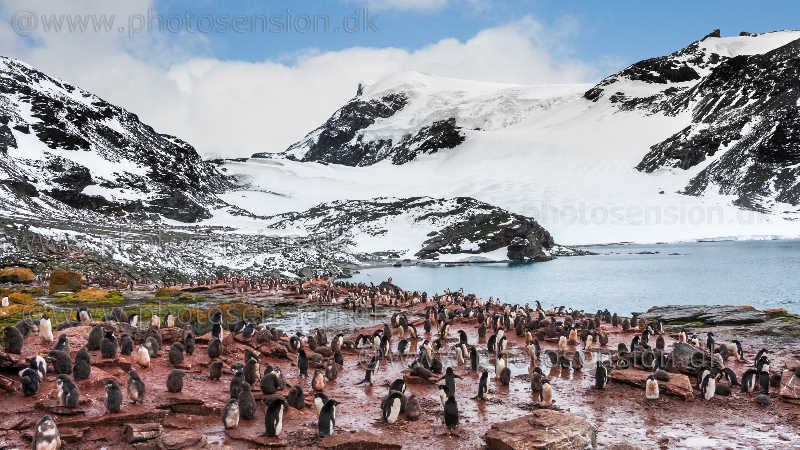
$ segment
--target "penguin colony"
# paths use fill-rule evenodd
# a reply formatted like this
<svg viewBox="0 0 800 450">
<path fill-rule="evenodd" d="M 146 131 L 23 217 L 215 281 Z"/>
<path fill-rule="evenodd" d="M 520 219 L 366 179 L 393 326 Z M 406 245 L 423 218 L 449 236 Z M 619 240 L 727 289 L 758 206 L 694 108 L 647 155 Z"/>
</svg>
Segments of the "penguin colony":
<svg viewBox="0 0 800 450">
<path fill-rule="evenodd" d="M 394 313 L 390 322 L 369 335 L 360 334 L 351 342 L 339 334 L 329 341 L 324 331 L 318 330 L 308 335 L 289 336 L 287 349 L 295 355 L 300 378 L 289 384 L 279 367 L 261 366 L 261 356 L 247 349 L 243 361 L 230 366 L 229 398 L 221 412 L 224 429 L 237 428 L 241 420 L 253 420 L 258 409 L 263 407 L 265 436 L 280 436 L 288 408 L 305 409 L 304 385 L 313 395 L 319 437 L 335 433 L 337 401 L 325 395 L 326 384 L 335 382 L 343 368 L 342 350 L 367 350 L 368 359 L 360 366 L 365 375 L 358 385 L 374 386 L 378 381 L 382 366 L 396 358 L 409 366 L 409 375 L 440 383 L 437 393 L 443 426 L 452 434 L 459 427 L 459 400 L 464 401 L 457 382 L 463 378 L 454 371 L 473 372 L 479 379 L 477 392 L 467 398 L 480 402 L 489 399 L 492 391 L 509 386 L 513 374 L 507 358 L 512 350 L 508 332 L 525 338 L 524 351 L 531 360 L 530 393 L 542 408 L 555 405 L 554 390 L 539 364 L 581 372 L 593 347 L 608 345 L 608 337 L 600 327 L 604 322 L 637 332 L 628 346 L 621 342 L 613 358 L 594 363 L 595 389 L 605 390 L 612 371 L 636 366 L 652 371 L 645 383 L 645 398 L 649 401 L 659 400 L 659 382 L 669 381 L 670 357 L 660 322 L 649 323 L 636 317 L 621 319 L 605 310 L 592 315 L 562 307 L 544 310 L 537 301 L 536 307 L 500 304 L 492 299 L 485 303 L 473 296 L 447 292 L 444 296 L 430 299 L 412 298 L 413 302 L 434 302 L 425 309 L 422 337 L 404 313 Z M 71 362 L 68 337 L 61 333 L 49 354 L 55 372 L 59 407 L 78 408 L 81 393 L 75 383 L 91 375 L 91 361 L 88 351 L 99 351 L 102 359 L 114 359 L 118 353 L 131 356 L 136 365 L 128 374 L 126 394 L 131 404 L 143 403 L 148 387 L 138 370 L 146 374 L 152 358 L 158 358 L 162 345 L 159 327 L 174 327 L 176 318 L 168 314 L 163 322 L 156 316 L 152 317 L 146 339 L 136 349 L 130 334 L 118 334 L 101 323 L 94 323 L 85 307 L 76 311 L 76 320 L 91 326 L 86 347 L 79 350 Z M 717 395 L 731 395 L 735 387 L 746 394 L 756 394 L 755 402 L 761 405 L 769 404 L 769 390 L 781 381 L 770 373 L 768 350 L 760 349 L 739 381 L 735 372 L 725 364 L 729 358 L 746 361 L 741 342 L 718 343 L 711 332 L 703 338 L 680 331 L 676 342 L 692 346 L 702 357 L 694 378 L 702 400 L 708 401 Z M 284 332 L 243 321 L 223 327 L 221 313 L 213 315 L 211 337 L 207 350 L 210 359 L 207 379 L 220 382 L 226 365 L 219 359 L 225 350 L 222 343 L 227 332 L 249 339 L 279 340 Z M 390 426 L 402 418 L 413 421 L 421 417 L 420 400 L 408 391 L 402 378 L 391 383 L 380 404 L 380 420 Z M 26 334 L 36 333 L 46 342 L 54 341 L 52 322 L 45 314 L 38 321 L 28 319 L 4 330 L 3 348 L 10 353 L 21 353 Z M 19 375 L 24 396 L 35 395 L 46 376 L 47 364 L 42 356 L 35 356 Z M 34 442 L 46 448 L 59 448 L 61 442 L 54 420 L 46 415 L 35 425 Z M 188 325 L 181 340 L 170 345 L 167 360 L 176 367 L 195 351 L 194 330 Z M 115 380 L 105 380 L 105 410 L 112 415 L 123 410 L 123 393 Z M 454 318 L 475 318 L 478 322 L 478 336 L 485 345 L 470 341 L 465 330 L 452 330 Z M 166 391 L 174 393 L 183 392 L 185 372 L 177 367 L 166 378 Z M 357 295 L 348 297 L 342 306 L 355 310 L 364 306 L 364 299 Z M 556 350 L 542 350 L 540 340 L 557 340 Z M 251 389 L 255 384 L 264 394 L 263 405 L 256 402 Z M 493 369 L 492 385 L 489 370 L 481 365 L 482 353 Z M 121 320 L 138 325 L 138 315 Z M 316 367 L 311 378 L 307 369 Z M 277 393 L 288 388 L 286 397 Z"/>
</svg>

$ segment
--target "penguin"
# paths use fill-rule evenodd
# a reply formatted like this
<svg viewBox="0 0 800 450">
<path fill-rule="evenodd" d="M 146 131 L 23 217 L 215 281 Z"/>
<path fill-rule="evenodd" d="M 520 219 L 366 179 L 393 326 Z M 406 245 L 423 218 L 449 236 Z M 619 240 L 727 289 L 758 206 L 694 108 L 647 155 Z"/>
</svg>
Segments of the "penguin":
<svg viewBox="0 0 800 450">
<path fill-rule="evenodd" d="M 713 337 L 713 333 L 712 332 L 708 332 L 707 334 L 706 345 L 709 352 L 713 355 L 714 353 L 715 345 L 715 341 Z"/>
<path fill-rule="evenodd" d="M 719 372 L 716 378 L 718 380 L 722 377 L 724 377 L 730 386 L 740 386 L 735 372 L 729 368 L 725 368 Z"/>
<path fill-rule="evenodd" d="M 312 388 L 316 391 L 320 391 L 324 390 L 325 384 L 325 378 L 323 372 L 317 369 L 314 373 L 311 383 Z"/>
<path fill-rule="evenodd" d="M 75 409 L 79 407 L 79 391 L 77 387 L 68 376 L 62 374 L 57 377 L 56 382 L 58 393 L 59 406 L 72 409 Z"/>
<path fill-rule="evenodd" d="M 384 400 L 381 405 L 382 409 L 382 419 L 384 423 L 393 424 L 396 422 L 402 409 L 403 397 L 402 393 L 395 391 L 391 391 L 389 395 Z"/>
<path fill-rule="evenodd" d="M 70 350 L 68 339 L 67 335 L 62 333 L 59 337 L 56 344 L 53 348 L 53 350 L 57 350 L 69 352 Z"/>
<path fill-rule="evenodd" d="M 724 396 L 728 396 L 732 395 L 732 391 L 730 386 L 726 384 L 716 384 L 715 389 L 715 394 L 718 395 Z"/>
<path fill-rule="evenodd" d="M 758 372 L 758 381 L 760 389 L 760 393 L 768 395 L 770 388 L 770 378 L 769 373 L 765 371 Z"/>
<path fill-rule="evenodd" d="M 269 372 L 271 373 L 265 373 L 261 380 L 260 387 L 264 395 L 269 395 L 273 394 L 278 391 L 279 380 L 275 373 Z"/>
<path fill-rule="evenodd" d="M 241 391 L 239 392 L 238 399 L 239 411 L 241 419 L 250 420 L 255 416 L 256 410 L 256 403 L 249 384 L 247 382 L 243 382 Z"/>
<path fill-rule="evenodd" d="M 291 336 L 290 339 L 289 343 L 290 345 L 290 349 L 292 352 L 296 352 L 301 348 L 302 344 L 300 340 L 297 336 Z"/>
<path fill-rule="evenodd" d="M 459 339 L 459 343 L 464 345 L 468 345 L 468 340 L 466 332 L 464 330 L 460 330 L 458 331 Z"/>
<path fill-rule="evenodd" d="M 221 355 L 222 351 L 222 344 L 220 339 L 214 338 L 209 342 L 207 350 L 208 350 L 208 354 L 209 358 L 213 359 L 217 358 Z"/>
<path fill-rule="evenodd" d="M 449 396 L 449 394 L 448 389 L 446 385 L 439 385 L 438 388 L 438 393 L 443 409 Z"/>
<path fill-rule="evenodd" d="M 510 368 L 506 366 L 502 371 L 499 376 L 501 384 L 507 387 L 510 383 L 511 377 L 511 372 Z"/>
<path fill-rule="evenodd" d="M 178 365 L 184 362 L 184 347 L 182 343 L 178 342 L 174 342 L 170 347 L 169 354 L 168 353 L 169 360 L 172 365 Z"/>
<path fill-rule="evenodd" d="M 138 374 L 135 370 L 130 370 L 128 374 L 129 375 L 127 387 L 129 398 L 132 404 L 136 404 L 137 402 L 141 404 L 143 403 L 143 398 L 145 394 L 146 390 L 145 384 Z"/>
<path fill-rule="evenodd" d="M 564 353 L 566 351 L 567 345 L 567 339 L 564 335 L 559 337 L 558 345 L 558 349 L 560 353 Z"/>
<path fill-rule="evenodd" d="M 128 321 L 129 325 L 133 328 L 138 328 L 139 322 L 139 318 L 138 314 L 134 314 L 129 317 L 128 316 Z"/>
<path fill-rule="evenodd" d="M 407 419 L 414 421 L 418 419 L 421 415 L 421 411 L 419 401 L 413 393 L 412 395 L 407 398 L 406 403 L 405 414 Z"/>
<path fill-rule="evenodd" d="M 132 339 L 129 334 L 121 334 L 119 341 L 119 349 L 121 354 L 128 356 L 132 354 L 134 344 Z"/>
<path fill-rule="evenodd" d="M 470 369 L 473 371 L 477 372 L 479 367 L 479 354 L 476 347 L 474 346 L 470 346 L 469 349 L 470 365 Z"/>
<path fill-rule="evenodd" d="M 223 361 L 218 360 L 211 363 L 209 370 L 209 379 L 216 381 L 220 380 L 223 366 Z"/>
<path fill-rule="evenodd" d="M 541 393 L 542 389 L 543 382 L 545 378 L 541 368 L 536 367 L 531 377 L 531 395 L 536 394 L 537 396 Z"/>
<path fill-rule="evenodd" d="M 96 324 L 92 327 L 87 340 L 87 349 L 90 351 L 95 351 L 100 350 L 101 343 L 104 336 L 103 328 L 100 324 Z"/>
<path fill-rule="evenodd" d="M 260 364 L 257 357 L 253 356 L 254 357 L 249 357 L 243 371 L 243 375 L 245 380 L 248 384 L 253 385 L 259 380 L 260 370 Z"/>
<path fill-rule="evenodd" d="M 274 367 L 272 371 L 277 377 L 278 383 L 278 390 L 283 390 L 285 389 L 287 385 L 285 377 L 282 372 L 280 368 L 281 367 Z"/>
<path fill-rule="evenodd" d="M 506 368 L 507 364 L 507 355 L 506 353 L 502 353 L 497 356 L 495 363 L 495 377 L 499 377 L 503 370 L 504 369 Z"/>
<path fill-rule="evenodd" d="M 770 396 L 763 394 L 759 394 L 761 395 L 756 396 L 755 400 L 754 400 L 756 404 L 763 407 L 768 406 L 770 402 L 769 397 Z"/>
<path fill-rule="evenodd" d="M 485 338 L 486 334 L 486 327 L 484 323 L 481 323 L 478 329 L 478 337 L 481 338 Z"/>
<path fill-rule="evenodd" d="M 89 378 L 91 371 L 91 367 L 90 356 L 88 352 L 84 346 L 83 348 L 76 353 L 73 370 L 73 376 L 75 381 L 81 381 Z"/>
<path fill-rule="evenodd" d="M 646 384 L 646 390 L 645 395 L 646 399 L 651 400 L 655 400 L 659 398 L 659 386 L 657 381 L 654 375 L 650 375 L 647 379 Z"/>
<path fill-rule="evenodd" d="M 7 353 L 17 354 L 21 354 L 24 340 L 21 332 L 15 327 L 7 326 L 4 330 L 4 348 Z"/>
<path fill-rule="evenodd" d="M 47 364 L 44 358 L 36 354 L 29 362 L 31 368 L 36 370 L 40 380 L 45 380 L 47 373 Z"/>
<path fill-rule="evenodd" d="M 288 404 L 294 408 L 300 410 L 304 409 L 305 405 L 304 398 L 304 393 L 302 387 L 298 385 L 294 385 L 289 391 L 287 398 Z"/>
<path fill-rule="evenodd" d="M 685 330 L 681 330 L 678 335 L 678 342 L 681 343 L 685 343 L 687 342 L 687 338 Z"/>
<path fill-rule="evenodd" d="M 30 396 L 35 395 L 38 391 L 41 380 L 39 376 L 39 371 L 33 368 L 29 367 L 24 369 L 19 372 L 20 381 L 22 386 L 22 391 L 24 396 Z"/>
<path fill-rule="evenodd" d="M 738 340 L 732 340 L 732 344 L 733 342 L 736 346 L 737 350 L 737 358 L 740 362 L 745 360 L 743 352 L 742 343 Z"/>
<path fill-rule="evenodd" d="M 72 374 L 72 362 L 69 353 L 64 351 L 50 350 L 49 355 L 53 360 L 53 366 L 56 374 Z"/>
<path fill-rule="evenodd" d="M 91 315 L 86 307 L 79 307 L 79 308 L 76 312 L 76 321 L 86 324 L 91 323 L 92 319 Z"/>
<path fill-rule="evenodd" d="M 183 383 L 184 371 L 180 369 L 175 369 L 170 372 L 167 378 L 166 383 L 167 391 L 173 393 L 180 393 L 183 387 Z"/>
<path fill-rule="evenodd" d="M 186 354 L 192 356 L 195 348 L 195 340 L 194 336 L 190 331 L 189 334 L 188 332 L 184 338 L 183 346 L 184 344 Z"/>
<path fill-rule="evenodd" d="M 761 357 L 765 354 L 770 352 L 764 348 L 761 348 L 757 353 L 754 361 L 754 367 L 755 365 L 756 367 L 761 359 Z"/>
<path fill-rule="evenodd" d="M 100 345 L 101 355 L 102 359 L 112 359 L 116 357 L 117 351 L 117 346 L 116 339 L 112 331 L 106 331 L 105 336 L 102 340 Z"/>
<path fill-rule="evenodd" d="M 487 342 L 487 349 L 489 353 L 496 353 L 495 348 L 496 347 L 497 335 L 493 334 L 494 335 L 490 336 Z"/>
<path fill-rule="evenodd" d="M 447 428 L 451 431 L 458 426 L 459 422 L 459 413 L 457 403 L 455 397 L 452 395 L 450 395 L 445 403 L 444 412 L 444 422 Z"/>
<path fill-rule="evenodd" d="M 665 349 L 665 341 L 663 336 L 659 334 L 656 340 L 656 349 L 662 351 Z"/>
<path fill-rule="evenodd" d="M 338 349 L 334 351 L 334 355 L 333 358 L 335 363 L 342 366 L 344 365 L 343 357 L 341 352 Z"/>
<path fill-rule="evenodd" d="M 329 399 L 328 398 L 325 394 L 321 392 L 317 392 L 314 396 L 314 405 L 318 416 L 319 416 L 321 411 L 325 404 Z"/>
<path fill-rule="evenodd" d="M 591 351 L 593 346 L 593 340 L 594 338 L 592 334 L 589 334 L 586 338 L 586 340 L 584 346 L 584 351 Z"/>
<path fill-rule="evenodd" d="M 148 349 L 144 345 L 140 345 L 136 355 L 136 361 L 141 367 L 146 368 L 150 366 L 150 355 Z"/>
<path fill-rule="evenodd" d="M 552 387 L 547 379 L 542 379 L 542 385 L 541 390 L 539 394 L 539 401 L 542 406 L 547 407 L 551 406 L 553 403 Z"/>
<path fill-rule="evenodd" d="M 581 352 L 577 351 L 576 351 L 573 356 L 572 361 L 572 367 L 575 371 L 579 371 L 582 370 L 583 365 L 583 361 Z"/>
<path fill-rule="evenodd" d="M 377 365 L 377 357 L 373 356 L 365 371 L 365 375 L 363 380 L 356 384 L 357 385 L 368 383 L 371 385 L 373 384 L 373 375 L 375 368 Z"/>
<path fill-rule="evenodd" d="M 151 358 L 160 356 L 158 354 L 160 347 L 159 342 L 152 336 L 148 336 L 145 340 L 145 347 L 148 351 L 149 355 Z"/>
<path fill-rule="evenodd" d="M 608 370 L 599 360 L 596 364 L 595 377 L 595 389 L 605 389 L 608 381 Z"/>
<path fill-rule="evenodd" d="M 479 400 L 486 400 L 486 396 L 488 392 L 488 372 L 485 368 L 482 372 L 479 382 L 478 390 L 477 395 L 472 399 Z"/>
<path fill-rule="evenodd" d="M 325 378 L 331 381 L 335 381 L 338 376 L 338 367 L 334 361 L 327 361 L 325 369 Z"/>
<path fill-rule="evenodd" d="M 175 327 L 175 318 L 173 314 L 172 313 L 168 313 L 165 318 L 164 321 L 164 327 L 167 328 L 171 328 Z"/>
<path fill-rule="evenodd" d="M 714 395 L 716 391 L 716 386 L 715 377 L 711 373 L 707 373 L 701 383 L 701 389 L 702 395 L 705 400 L 710 400 Z"/>
<path fill-rule="evenodd" d="M 53 339 L 52 327 L 52 323 L 48 315 L 44 313 L 39 321 L 39 334 L 45 342 L 52 342 L 54 338 Z"/>
<path fill-rule="evenodd" d="M 265 415 L 265 434 L 269 437 L 276 437 L 281 433 L 283 425 L 283 414 L 287 407 L 287 402 L 282 398 L 277 398 L 268 405 Z"/>
<path fill-rule="evenodd" d="M 221 416 L 223 425 L 225 429 L 233 429 L 238 427 L 240 416 L 239 404 L 237 399 L 229 399 L 222 411 Z"/>
<path fill-rule="evenodd" d="M 325 436 L 332 435 L 335 427 L 335 412 L 336 406 L 340 404 L 339 402 L 333 399 L 329 399 L 324 405 L 320 411 L 318 422 L 318 436 L 322 437 Z"/>
<path fill-rule="evenodd" d="M 238 399 L 239 394 L 243 387 L 244 380 L 242 372 L 234 369 L 234 374 L 230 382 L 229 387 L 229 391 L 230 397 L 228 398 L 233 398 Z"/>
<path fill-rule="evenodd" d="M 300 349 L 298 353 L 297 365 L 299 370 L 300 376 L 304 377 L 308 377 L 307 370 L 308 372 L 308 359 L 304 350 Z"/>
<path fill-rule="evenodd" d="M 758 361 L 756 365 L 756 369 L 759 373 L 764 372 L 769 373 L 769 361 L 767 357 L 762 355 Z"/>
<path fill-rule="evenodd" d="M 8 307 L 10 303 L 9 298 L 6 296 L 5 296 L 0 299 L 0 307 Z"/>
<path fill-rule="evenodd" d="M 695 347 L 698 347 L 699 349 L 699 337 L 695 334 L 693 334 L 690 339 L 690 344 Z"/>
<path fill-rule="evenodd" d="M 62 443 L 60 435 L 55 422 L 51 416 L 48 415 L 41 418 L 35 427 L 32 442 L 32 448 L 35 450 L 56 450 L 62 448 Z"/>
<path fill-rule="evenodd" d="M 159 316 L 155 314 L 151 314 L 151 322 L 150 326 L 153 328 L 158 329 L 161 327 L 161 321 Z"/>
<path fill-rule="evenodd" d="M 106 394 L 105 405 L 107 412 L 112 414 L 121 412 L 123 398 L 122 393 L 115 380 L 111 379 L 105 380 L 105 388 Z"/>
</svg>

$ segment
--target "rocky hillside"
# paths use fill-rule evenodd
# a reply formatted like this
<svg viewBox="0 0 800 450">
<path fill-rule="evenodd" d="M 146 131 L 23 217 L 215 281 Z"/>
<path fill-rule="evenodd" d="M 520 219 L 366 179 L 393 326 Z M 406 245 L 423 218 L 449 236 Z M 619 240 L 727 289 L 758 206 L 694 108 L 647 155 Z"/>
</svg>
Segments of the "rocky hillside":
<svg viewBox="0 0 800 450">
<path fill-rule="evenodd" d="M 798 205 L 800 200 L 800 124 L 798 109 L 800 94 L 800 32 L 788 31 L 760 34 L 743 33 L 737 37 L 721 37 L 718 29 L 707 36 L 672 54 L 639 62 L 605 79 L 584 94 L 586 98 L 595 102 L 609 102 L 622 110 L 641 110 L 650 114 L 661 113 L 671 116 L 687 115 L 691 123 L 661 142 L 654 143 L 636 168 L 647 173 L 667 169 L 691 170 L 693 175 L 683 192 L 692 196 L 712 192 L 734 196 L 734 204 L 751 209 L 770 211 L 783 204 Z"/>
<path fill-rule="evenodd" d="M 58 214 L 75 209 L 118 215 L 133 215 L 155 219 L 162 217 L 184 222 L 193 222 L 210 217 L 209 208 L 223 204 L 215 196 L 231 184 L 213 165 L 204 162 L 192 146 L 176 137 L 158 133 L 150 126 L 141 122 L 137 116 L 88 92 L 45 74 L 18 60 L 0 57 L 0 195 L 0 208 L 5 211 L 38 214 Z"/>
</svg>

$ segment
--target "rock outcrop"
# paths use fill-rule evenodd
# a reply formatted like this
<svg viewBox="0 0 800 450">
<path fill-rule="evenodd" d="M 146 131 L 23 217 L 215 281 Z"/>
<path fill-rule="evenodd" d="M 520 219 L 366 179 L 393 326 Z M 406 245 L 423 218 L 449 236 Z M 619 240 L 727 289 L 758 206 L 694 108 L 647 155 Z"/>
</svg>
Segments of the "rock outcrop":
<svg viewBox="0 0 800 450">
<path fill-rule="evenodd" d="M 504 422 L 493 424 L 491 428 L 484 436 L 487 447 L 491 450 L 576 449 L 597 449 L 596 436 L 597 432 L 595 428 L 588 420 L 568 413 L 547 409 L 539 409 L 528 415 Z"/>
</svg>

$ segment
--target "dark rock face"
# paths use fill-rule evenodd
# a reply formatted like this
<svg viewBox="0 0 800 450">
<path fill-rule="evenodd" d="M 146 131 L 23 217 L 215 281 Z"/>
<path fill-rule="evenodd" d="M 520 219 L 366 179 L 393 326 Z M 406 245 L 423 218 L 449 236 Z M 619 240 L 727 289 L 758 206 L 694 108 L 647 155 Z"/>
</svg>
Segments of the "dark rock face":
<svg viewBox="0 0 800 450">
<path fill-rule="evenodd" d="M 479 254 L 507 247 L 507 259 L 515 261 L 534 261 L 551 259 L 548 252 L 554 245 L 551 235 L 533 219 L 506 211 L 471 198 L 438 199 L 426 197 L 382 198 L 367 200 L 339 201 L 319 205 L 306 211 L 282 214 L 274 217 L 273 228 L 305 227 L 309 233 L 327 236 L 328 240 L 355 243 L 352 235 L 361 233 L 379 237 L 388 233 L 391 226 L 386 224 L 396 218 L 413 221 L 418 226 L 433 226 L 437 230 L 428 234 L 418 250 L 411 249 L 418 259 L 434 259 L 447 254 Z"/>
<path fill-rule="evenodd" d="M 362 96 L 357 96 L 339 110 L 323 125 L 310 133 L 302 140 L 292 145 L 284 152 L 278 155 L 292 160 L 313 161 L 354 166 L 368 166 L 389 158 L 396 165 L 405 164 L 423 154 L 431 154 L 443 149 L 455 148 L 465 140 L 454 118 L 436 121 L 396 140 L 388 138 L 380 139 L 365 138 L 364 130 L 375 123 L 379 119 L 389 118 L 406 106 L 409 98 L 403 93 L 391 93 L 379 99 L 365 100 Z M 253 158 L 267 158 L 277 156 L 272 154 L 256 153 Z"/>
<path fill-rule="evenodd" d="M 800 96 L 800 40 L 796 40 L 766 53 L 731 57 L 719 55 L 701 48 L 702 39 L 671 55 L 643 61 L 607 78 L 585 93 L 587 100 L 598 101 L 621 79 L 638 80 L 654 84 L 675 84 L 650 96 L 634 97 L 616 91 L 608 100 L 624 110 L 637 109 L 674 116 L 689 111 L 692 124 L 653 146 L 636 167 L 639 171 L 650 172 L 665 168 L 690 169 L 712 158 L 711 163 L 690 180 L 682 193 L 701 196 L 711 188 L 721 194 L 735 196 L 736 205 L 755 210 L 769 210 L 778 203 L 800 204 L 800 117 L 798 103 Z M 716 30 L 705 38 L 720 36 Z M 745 34 L 746 39 L 755 39 L 759 37 Z"/>
<path fill-rule="evenodd" d="M 748 306 L 708 305 L 676 305 L 650 308 L 647 312 L 640 315 L 641 318 L 649 320 L 661 320 L 668 323 L 672 322 L 685 323 L 696 322 L 708 325 L 736 325 L 753 324 L 765 322 L 770 316 L 769 312 L 760 311 Z"/>
<path fill-rule="evenodd" d="M 0 153 L 6 153 L 19 145 L 13 133 L 32 134 L 48 148 L 40 157 L 28 159 L 27 154 L 19 153 L 0 162 L 0 175 L 17 183 L 8 190 L 14 195 L 19 195 L 21 183 L 38 186 L 38 191 L 73 208 L 120 214 L 145 211 L 186 222 L 192 222 L 208 217 L 208 207 L 219 202 L 214 195 L 232 183 L 212 165 L 203 161 L 193 147 L 177 138 L 157 133 L 153 128 L 140 122 L 136 115 L 109 103 L 87 92 L 51 77 L 21 62 L 7 58 L 0 58 Z M 85 188 L 96 185 L 108 190 L 121 190 L 126 193 L 117 197 L 82 192 Z M 182 193 L 179 199 L 170 201 L 177 190 Z M 176 213 L 175 203 L 183 204 Z M 29 198 L 30 189 L 22 189 Z"/>
</svg>

